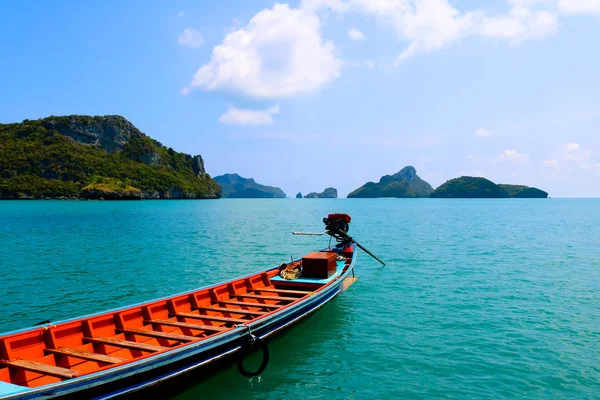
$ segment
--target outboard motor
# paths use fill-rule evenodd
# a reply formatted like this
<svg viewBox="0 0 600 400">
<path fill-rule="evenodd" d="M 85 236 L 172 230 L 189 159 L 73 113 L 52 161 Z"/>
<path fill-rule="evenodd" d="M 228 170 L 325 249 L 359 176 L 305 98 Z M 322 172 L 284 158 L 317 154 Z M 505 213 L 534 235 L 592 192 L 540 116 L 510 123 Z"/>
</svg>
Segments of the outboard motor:
<svg viewBox="0 0 600 400">
<path fill-rule="evenodd" d="M 298 235 L 319 236 L 327 234 L 336 239 L 338 243 L 337 248 L 343 248 L 353 243 L 372 257 L 385 266 L 385 263 L 346 233 L 349 231 L 349 224 L 351 221 L 351 215 L 340 213 L 333 213 L 324 218 L 323 220 L 326 230 L 321 233 L 293 232 L 294 235 Z"/>
<path fill-rule="evenodd" d="M 349 232 L 349 224 L 351 221 L 351 216 L 347 214 L 336 213 L 330 214 L 322 220 L 326 226 L 326 230 L 334 232 L 339 230 L 345 233 Z"/>
</svg>

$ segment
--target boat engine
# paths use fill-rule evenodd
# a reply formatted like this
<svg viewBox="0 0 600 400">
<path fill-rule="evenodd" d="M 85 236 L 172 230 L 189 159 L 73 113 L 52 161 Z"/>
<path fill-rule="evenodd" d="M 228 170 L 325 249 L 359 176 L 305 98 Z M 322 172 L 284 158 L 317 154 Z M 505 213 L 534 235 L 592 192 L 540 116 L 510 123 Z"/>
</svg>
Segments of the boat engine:
<svg viewBox="0 0 600 400">
<path fill-rule="evenodd" d="M 351 221 L 351 215 L 340 213 L 329 214 L 329 215 L 323 219 L 326 229 L 323 233 L 291 232 L 295 235 L 318 236 L 327 234 L 336 239 L 338 243 L 337 248 L 344 248 L 354 243 L 360 248 L 383 265 L 385 265 L 385 263 L 346 233 L 349 231 L 349 224 Z"/>
<path fill-rule="evenodd" d="M 333 232 L 340 231 L 347 233 L 349 230 L 349 224 L 351 221 L 351 216 L 347 214 L 336 213 L 330 214 L 322 220 L 326 226 L 326 230 Z"/>
<path fill-rule="evenodd" d="M 349 228 L 349 224 L 351 221 L 350 215 L 346 214 L 334 213 L 336 214 L 330 214 L 322 220 L 326 226 L 326 230 L 329 235 L 336 239 L 338 243 L 338 247 L 346 247 L 352 243 L 352 238 L 347 235 Z"/>
</svg>

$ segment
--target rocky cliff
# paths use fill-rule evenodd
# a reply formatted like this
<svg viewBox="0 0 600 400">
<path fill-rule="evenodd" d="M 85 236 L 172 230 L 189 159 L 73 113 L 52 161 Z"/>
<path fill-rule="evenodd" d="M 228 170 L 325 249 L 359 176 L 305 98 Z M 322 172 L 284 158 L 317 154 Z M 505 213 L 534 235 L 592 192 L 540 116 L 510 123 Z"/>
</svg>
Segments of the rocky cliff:
<svg viewBox="0 0 600 400">
<path fill-rule="evenodd" d="M 305 198 L 337 198 L 338 196 L 337 189 L 336 189 L 332 187 L 327 187 L 324 191 L 320 193 L 312 192 L 303 197 Z"/>
<path fill-rule="evenodd" d="M 286 195 L 280 188 L 263 185 L 256 182 L 251 178 L 244 178 L 237 174 L 235 173 L 216 176 L 214 179 L 220 186 L 222 190 L 222 196 L 225 198 L 285 198 Z"/>
<path fill-rule="evenodd" d="M 186 198 L 191 199 L 220 198 L 220 188 L 205 171 L 201 155 L 192 156 L 174 151 L 142 133 L 131 122 L 120 116 L 71 116 L 51 117 L 33 121 L 26 120 L 21 123 L 0 124 L 0 198 L 8 199 L 63 198 L 146 199 Z"/>
<path fill-rule="evenodd" d="M 369 182 L 349 194 L 347 198 L 370 198 L 389 197 L 404 198 L 427 197 L 434 191 L 430 184 L 423 180 L 418 176 L 415 168 L 411 166 L 407 166 L 397 173 L 392 175 L 386 175 L 382 177 L 378 183 Z"/>
</svg>

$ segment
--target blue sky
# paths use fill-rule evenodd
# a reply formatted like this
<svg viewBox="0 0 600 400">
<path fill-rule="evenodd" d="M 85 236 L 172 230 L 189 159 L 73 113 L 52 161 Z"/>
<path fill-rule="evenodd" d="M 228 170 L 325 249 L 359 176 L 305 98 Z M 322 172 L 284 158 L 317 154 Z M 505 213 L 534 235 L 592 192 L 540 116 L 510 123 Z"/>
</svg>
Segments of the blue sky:
<svg viewBox="0 0 600 400">
<path fill-rule="evenodd" d="M 0 7 L 3 22 L 0 26 L 0 123 L 68 114 L 122 114 L 147 134 L 179 151 L 202 155 L 210 175 L 233 172 L 282 189 L 290 196 L 335 186 L 342 196 L 368 181 L 378 181 L 382 175 L 395 173 L 406 165 L 415 165 L 420 176 L 435 186 L 460 175 L 484 176 L 498 183 L 530 184 L 546 190 L 554 197 L 600 197 L 600 0 L 308 0 L 283 3 L 268 1 L 200 1 L 4 2 Z"/>
</svg>

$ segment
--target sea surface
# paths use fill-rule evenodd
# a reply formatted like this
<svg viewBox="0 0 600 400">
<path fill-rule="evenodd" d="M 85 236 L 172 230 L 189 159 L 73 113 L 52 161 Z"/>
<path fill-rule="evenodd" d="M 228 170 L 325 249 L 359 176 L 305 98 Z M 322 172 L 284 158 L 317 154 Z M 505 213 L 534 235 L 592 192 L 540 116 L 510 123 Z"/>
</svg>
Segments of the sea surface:
<svg viewBox="0 0 600 400">
<path fill-rule="evenodd" d="M 261 377 L 250 379 L 241 376 L 234 365 L 185 389 L 168 393 L 176 398 L 264 399 L 503 398 L 600 398 L 600 200 L 560 200 L 318 199 L 231 200 L 208 201 L 152 201 L 130 202 L 38 201 L 0 201 L 0 332 L 26 327 L 47 319 L 56 321 L 170 295 L 255 272 L 328 245 L 325 238 L 291 236 L 292 230 L 322 231 L 322 217 L 331 212 L 347 212 L 354 217 L 349 234 L 388 263 L 384 268 L 362 252 L 357 261 L 358 282 L 320 311 L 269 343 L 272 360 Z"/>
</svg>

